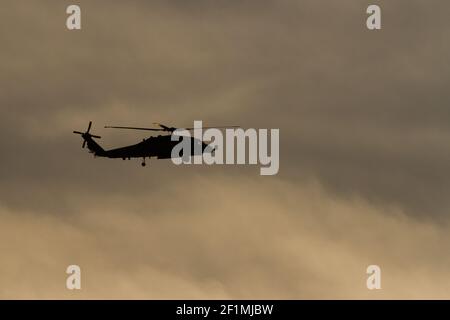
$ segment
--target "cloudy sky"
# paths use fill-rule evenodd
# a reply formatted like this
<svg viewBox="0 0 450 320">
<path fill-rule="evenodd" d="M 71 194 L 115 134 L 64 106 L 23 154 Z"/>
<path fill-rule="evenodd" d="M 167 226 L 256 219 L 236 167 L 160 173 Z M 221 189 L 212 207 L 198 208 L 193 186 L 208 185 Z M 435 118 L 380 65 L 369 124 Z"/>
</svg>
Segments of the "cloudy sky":
<svg viewBox="0 0 450 320">
<path fill-rule="evenodd" d="M 0 151 L 0 298 L 126 298 L 149 299 L 281 298 L 292 299 L 317 298 L 450 298 L 450 196 L 450 91 L 449 1 L 266 0 L 194 1 L 76 1 L 82 9 L 82 31 L 68 31 L 65 26 L 67 1 L 2 0 L 0 4 Z M 204 125 L 239 125 L 245 128 L 280 128 L 280 170 L 277 176 L 259 176 L 259 166 L 174 166 L 170 160 L 150 160 L 144 169 L 139 162 L 93 158 L 73 130 L 85 130 L 90 119 L 104 149 L 130 144 L 147 137 L 145 132 L 125 132 L 103 129 L 104 125 L 150 126 L 154 121 L 180 127 L 192 126 L 194 120 L 203 120 Z M 365 25 L 367 5 L 374 3 L 382 7 L 382 31 L 368 31 Z M 78 264 L 82 271 L 82 291 L 66 290 L 67 265 Z M 382 290 L 366 289 L 366 268 L 373 263 L 382 269 Z"/>
</svg>

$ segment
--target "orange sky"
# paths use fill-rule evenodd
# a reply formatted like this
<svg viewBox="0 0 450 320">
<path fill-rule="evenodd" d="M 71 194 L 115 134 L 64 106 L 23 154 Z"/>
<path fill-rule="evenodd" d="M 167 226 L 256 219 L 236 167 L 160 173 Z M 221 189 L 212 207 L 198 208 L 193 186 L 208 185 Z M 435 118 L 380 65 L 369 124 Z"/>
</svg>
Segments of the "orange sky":
<svg viewBox="0 0 450 320">
<path fill-rule="evenodd" d="M 206 298 L 358 298 L 450 298 L 450 284 L 445 280 L 450 276 L 448 211 L 450 111 L 448 90 L 450 45 L 447 40 L 450 27 L 447 1 L 381 1 L 383 30 L 372 32 L 365 29 L 366 3 L 358 1 L 228 1 L 220 4 L 207 1 L 78 1 L 82 11 L 82 31 L 67 31 L 65 25 L 67 1 L 42 1 L 4 0 L 0 6 L 0 123 L 3 133 L 0 138 L 0 298 Z M 104 125 L 151 126 L 154 121 L 180 127 L 192 126 L 194 120 L 202 120 L 205 126 L 239 125 L 245 128 L 280 128 L 280 170 L 278 176 L 259 176 L 259 166 L 175 166 L 168 160 L 150 160 L 144 169 L 139 162 L 94 158 L 81 148 L 82 140 L 71 131 L 84 130 L 92 119 L 92 133 L 103 136 L 99 142 L 105 149 L 133 143 L 147 136 L 145 132 L 125 132 L 103 129 Z M 82 290 L 74 292 L 65 289 L 66 266 L 78 263 L 82 271 Z M 382 268 L 382 291 L 367 291 L 365 270 L 372 263 Z"/>
</svg>

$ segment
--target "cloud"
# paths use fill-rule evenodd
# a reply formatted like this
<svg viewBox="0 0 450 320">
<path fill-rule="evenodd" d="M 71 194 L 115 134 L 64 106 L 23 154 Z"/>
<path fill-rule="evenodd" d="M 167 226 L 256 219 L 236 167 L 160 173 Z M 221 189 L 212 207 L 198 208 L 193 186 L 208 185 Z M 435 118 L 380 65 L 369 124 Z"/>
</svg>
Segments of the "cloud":
<svg viewBox="0 0 450 320">
<path fill-rule="evenodd" d="M 79 205 L 76 215 L 58 216 L 57 212 L 42 218 L 26 211 L 18 215 L 2 209 L 0 239 L 4 246 L 3 255 L 7 257 L 1 265 L 2 298 L 182 298 L 186 299 L 229 298 L 247 299 L 252 298 L 445 298 L 450 293 L 450 288 L 442 278 L 448 277 L 448 258 L 442 255 L 448 244 L 448 228 L 411 219 L 396 208 L 380 208 L 372 206 L 362 199 L 342 200 L 324 192 L 315 182 L 300 185 L 277 181 L 272 183 L 222 177 L 221 183 L 198 177 L 189 188 L 179 185 L 153 196 L 138 195 L 134 197 L 84 202 Z M 65 289 L 65 268 L 71 264 L 79 264 L 82 271 L 82 290 L 77 293 Z M 366 266 L 377 263 L 382 269 L 382 291 L 370 291 L 366 289 Z"/>
</svg>

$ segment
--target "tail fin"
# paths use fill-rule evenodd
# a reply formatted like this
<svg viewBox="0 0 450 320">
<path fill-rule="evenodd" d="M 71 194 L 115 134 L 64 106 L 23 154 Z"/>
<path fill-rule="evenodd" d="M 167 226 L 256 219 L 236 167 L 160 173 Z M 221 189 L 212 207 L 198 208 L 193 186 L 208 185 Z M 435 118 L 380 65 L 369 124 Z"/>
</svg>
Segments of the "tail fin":
<svg viewBox="0 0 450 320">
<path fill-rule="evenodd" d="M 90 152 L 94 154 L 96 156 L 105 156 L 106 154 L 105 150 L 97 143 L 93 140 L 91 136 L 87 136 L 89 137 L 84 137 L 84 139 Z"/>
</svg>

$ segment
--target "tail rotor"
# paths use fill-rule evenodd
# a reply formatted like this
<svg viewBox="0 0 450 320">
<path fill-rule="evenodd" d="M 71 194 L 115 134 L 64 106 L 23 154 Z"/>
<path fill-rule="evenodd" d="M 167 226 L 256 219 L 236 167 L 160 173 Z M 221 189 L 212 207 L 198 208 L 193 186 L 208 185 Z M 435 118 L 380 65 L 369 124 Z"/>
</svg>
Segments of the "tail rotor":
<svg viewBox="0 0 450 320">
<path fill-rule="evenodd" d="M 97 135 L 94 135 L 90 134 L 90 130 L 92 125 L 92 121 L 90 121 L 87 129 L 84 133 L 79 131 L 73 131 L 73 133 L 81 135 L 84 141 L 83 140 L 82 148 L 85 148 L 87 140 L 90 138 L 95 138 L 100 139 L 101 137 Z"/>
</svg>

